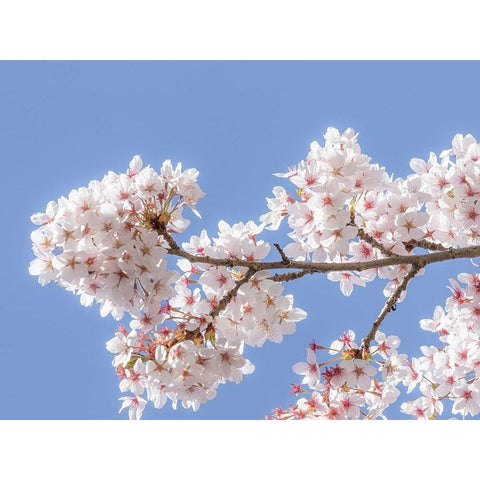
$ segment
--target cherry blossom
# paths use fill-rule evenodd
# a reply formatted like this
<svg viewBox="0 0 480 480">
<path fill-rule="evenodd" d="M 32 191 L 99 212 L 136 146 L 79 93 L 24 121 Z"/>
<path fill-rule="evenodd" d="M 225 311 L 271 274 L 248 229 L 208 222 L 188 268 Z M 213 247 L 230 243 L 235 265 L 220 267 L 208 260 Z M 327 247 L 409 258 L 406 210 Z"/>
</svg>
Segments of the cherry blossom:
<svg viewBox="0 0 480 480">
<path fill-rule="evenodd" d="M 372 352 L 367 359 L 356 358 L 359 351 L 354 341 L 355 335 L 353 331 L 343 332 L 339 340 L 335 340 L 329 348 L 320 346 L 314 342 L 314 349 L 308 348 L 307 362 L 300 362 L 294 365 L 293 371 L 299 375 L 303 375 L 302 384 L 307 384 L 309 389 L 295 390 L 296 394 L 308 393 L 310 397 L 300 397 L 295 405 L 290 406 L 288 410 L 276 409 L 271 418 L 280 419 L 302 419 L 307 418 L 330 419 L 356 419 L 360 418 L 369 419 L 384 417 L 383 413 L 388 406 L 395 402 L 400 393 L 396 387 L 405 374 L 407 363 L 403 358 L 399 365 L 401 371 L 401 375 L 395 375 L 387 362 L 390 358 L 384 349 L 372 348 Z M 317 351 L 326 351 L 335 358 L 331 361 L 327 358 L 323 361 L 319 361 L 316 355 Z M 382 341 L 385 337 L 383 333 L 378 332 L 378 336 Z M 392 354 L 396 356 L 397 361 L 401 358 L 394 353 L 392 348 Z"/>
<path fill-rule="evenodd" d="M 191 213 L 200 218 L 197 204 L 204 194 L 197 182 L 199 171 L 165 160 L 156 171 L 134 155 L 125 173 L 108 172 L 101 180 L 94 180 L 47 204 L 45 211 L 31 215 L 36 228 L 31 235 L 34 257 L 28 270 L 43 285 L 54 282 L 77 296 L 84 307 L 99 304 L 100 316 L 126 320 L 106 344 L 119 380 L 119 391 L 134 395 L 123 397 L 121 411 L 128 407 L 129 418 L 139 419 L 148 402 L 158 409 L 167 405 L 196 409 L 215 396 L 220 384 L 240 381 L 255 370 L 247 356 L 250 348 L 260 348 L 268 341 L 278 343 L 295 332 L 297 323 L 308 317 L 305 311 L 295 305 L 288 283 L 307 274 L 320 273 L 338 285 L 345 296 L 379 278 L 387 300 L 368 333 L 358 339 L 350 329 L 325 347 L 313 342 L 307 350 L 307 359 L 294 364 L 294 372 L 303 377 L 293 389 L 298 401 L 286 410 L 276 408 L 273 418 L 369 419 L 386 418 L 388 406 L 396 402 L 402 391 L 409 396 L 421 395 L 402 403 L 401 410 L 408 418 L 435 419 L 448 414 L 460 419 L 480 414 L 480 275 L 476 273 L 462 273 L 450 281 L 450 293 L 444 307 L 432 306 L 433 318 L 420 320 L 420 328 L 438 334 L 438 344 L 420 346 L 417 358 L 400 352 L 400 337 L 378 331 L 386 315 L 406 298 L 409 282 L 434 262 L 480 256 L 480 145 L 472 135 L 455 135 L 451 147 L 424 159 L 415 158 L 410 161 L 411 173 L 404 178 L 390 175 L 361 150 L 356 131 L 328 128 L 322 144 L 315 140 L 303 159 L 284 173 L 275 174 L 286 186 L 276 186 L 259 221 L 218 222 L 218 231 L 187 234 Z M 287 231 L 285 241 L 271 245 L 263 238 L 265 230 L 277 232 L 283 224 Z"/>
</svg>

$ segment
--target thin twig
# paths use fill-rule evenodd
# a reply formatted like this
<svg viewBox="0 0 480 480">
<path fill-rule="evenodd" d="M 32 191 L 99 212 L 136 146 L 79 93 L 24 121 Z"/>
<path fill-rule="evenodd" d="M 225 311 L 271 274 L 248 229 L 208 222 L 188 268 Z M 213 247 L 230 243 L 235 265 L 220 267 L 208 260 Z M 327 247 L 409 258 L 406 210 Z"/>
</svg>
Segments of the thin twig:
<svg viewBox="0 0 480 480">
<path fill-rule="evenodd" d="M 286 281 L 291 281 L 302 277 L 308 274 L 312 274 L 316 272 L 311 271 L 303 270 L 302 271 L 296 272 L 292 272 L 280 274 L 276 274 L 270 277 L 269 278 L 269 279 L 277 282 Z"/>
<path fill-rule="evenodd" d="M 386 316 L 392 309 L 394 307 L 403 291 L 407 288 L 408 283 L 413 279 L 420 269 L 424 267 L 424 263 L 419 262 L 412 265 L 411 269 L 394 291 L 386 302 L 379 315 L 373 324 L 369 332 L 362 340 L 360 350 L 362 352 L 369 349 L 369 345 L 374 338 L 382 322 Z"/>
<path fill-rule="evenodd" d="M 374 238 L 373 236 L 366 232 L 363 228 L 358 226 L 355 221 L 355 211 L 351 209 L 350 214 L 350 221 L 349 225 L 353 226 L 357 228 L 357 236 L 379 250 L 380 252 L 389 257 L 397 255 L 392 252 L 385 246 Z"/>
<path fill-rule="evenodd" d="M 285 253 L 278 243 L 274 243 L 274 247 L 276 248 L 280 255 L 282 259 L 283 263 L 288 265 L 290 262 L 290 260 Z"/>
<path fill-rule="evenodd" d="M 391 256 L 396 256 L 396 254 L 391 251 L 385 246 L 381 243 L 377 241 L 374 237 L 366 232 L 361 228 L 358 228 L 358 237 L 371 245 L 376 248 L 385 255 L 390 257 Z"/>
<path fill-rule="evenodd" d="M 163 237 L 167 242 L 170 248 L 170 252 L 176 254 L 183 251 L 178 245 L 171 235 L 168 232 L 165 224 L 161 223 L 158 223 L 155 228 L 159 234 L 161 234 Z"/>
<path fill-rule="evenodd" d="M 246 273 L 240 280 L 236 281 L 235 286 L 223 296 L 216 306 L 211 309 L 210 314 L 213 319 L 227 306 L 230 301 L 237 293 L 240 287 L 249 281 L 254 274 L 256 273 L 254 269 L 249 269 Z"/>
<path fill-rule="evenodd" d="M 411 241 L 405 243 L 405 247 L 409 250 L 414 249 L 412 248 L 418 247 L 426 249 L 433 251 L 445 251 L 450 249 L 446 247 L 440 244 L 439 244 L 425 240 L 421 239 L 423 240 L 409 240 Z"/>
</svg>

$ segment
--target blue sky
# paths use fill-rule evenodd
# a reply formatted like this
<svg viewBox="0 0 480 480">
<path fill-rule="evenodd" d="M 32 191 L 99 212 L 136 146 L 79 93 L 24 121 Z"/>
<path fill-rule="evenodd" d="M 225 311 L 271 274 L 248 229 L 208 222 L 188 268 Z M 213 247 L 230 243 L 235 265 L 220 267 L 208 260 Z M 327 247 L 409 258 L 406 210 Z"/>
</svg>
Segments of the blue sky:
<svg viewBox="0 0 480 480">
<path fill-rule="evenodd" d="M 0 62 L 0 151 L 4 175 L 0 176 L 3 225 L 1 239 L 4 273 L 1 278 L 2 309 L 0 418 L 29 419 L 117 419 L 121 393 L 111 363 L 112 355 L 103 348 L 117 326 L 112 317 L 101 318 L 97 307 L 83 308 L 77 298 L 52 283 L 43 289 L 27 271 L 31 259 L 30 214 L 45 209 L 46 203 L 94 179 L 100 179 L 108 170 L 125 171 L 133 154 L 140 154 L 145 162 L 158 167 L 166 157 L 200 171 L 199 184 L 208 195 L 198 203 L 203 220 L 193 219 L 187 234 L 198 234 L 203 227 L 213 234 L 220 219 L 230 222 L 255 220 L 266 211 L 265 197 L 270 196 L 273 186 L 288 183 L 271 175 L 303 159 L 312 140 L 320 139 L 328 126 L 359 130 L 362 150 L 396 176 L 409 174 L 408 159 L 447 149 L 455 133 L 470 133 L 480 138 L 479 62 L 288 62 Z M 246 349 L 257 370 L 240 384 L 220 385 L 216 399 L 202 406 L 198 412 L 146 407 L 144 419 L 261 419 L 278 405 L 287 406 L 296 399 L 288 394 L 290 384 L 299 380 L 290 367 L 305 358 L 305 346 L 314 338 L 319 344 L 328 344 L 345 329 L 352 328 L 362 337 L 383 305 L 383 282 L 375 282 L 345 298 L 337 285 L 320 276 L 308 277 L 287 286 L 287 291 L 294 294 L 296 304 L 310 314 L 282 344 L 267 343 L 262 349 Z M 417 354 L 419 345 L 437 342 L 435 336 L 419 329 L 418 320 L 431 316 L 436 305 L 445 303 L 449 277 L 474 269 L 468 261 L 431 265 L 424 276 L 414 280 L 405 301 L 383 322 L 382 331 L 400 336 L 405 353 Z M 278 232 L 264 236 L 270 241 L 287 242 Z"/>
</svg>

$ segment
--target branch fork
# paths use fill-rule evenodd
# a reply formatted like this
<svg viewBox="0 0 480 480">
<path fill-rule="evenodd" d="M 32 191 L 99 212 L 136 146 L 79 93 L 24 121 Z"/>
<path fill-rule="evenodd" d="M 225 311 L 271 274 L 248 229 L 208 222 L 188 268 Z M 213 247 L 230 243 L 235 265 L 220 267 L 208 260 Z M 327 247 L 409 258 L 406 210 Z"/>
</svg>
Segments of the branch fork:
<svg viewBox="0 0 480 480">
<path fill-rule="evenodd" d="M 408 249 L 419 247 L 428 249 L 429 253 L 422 254 L 400 255 L 393 253 L 361 228 L 358 228 L 358 237 L 379 250 L 386 257 L 373 260 L 356 262 L 333 262 L 321 263 L 290 260 L 278 243 L 273 244 L 281 256 L 281 261 L 250 261 L 232 258 L 215 258 L 208 256 L 199 256 L 188 253 L 182 249 L 168 232 L 165 224 L 160 222 L 154 228 L 165 240 L 169 245 L 168 253 L 185 258 L 191 262 L 220 266 L 235 267 L 247 267 L 247 271 L 241 279 L 236 282 L 234 287 L 222 297 L 216 306 L 212 308 L 210 315 L 214 318 L 223 310 L 237 293 L 240 287 L 248 282 L 257 271 L 268 270 L 294 269 L 298 271 L 283 273 L 276 273 L 269 278 L 274 281 L 291 281 L 302 277 L 308 274 L 344 271 L 355 271 L 359 272 L 371 269 L 399 265 L 411 266 L 409 271 L 386 302 L 370 330 L 362 340 L 361 345 L 357 352 L 357 358 L 368 358 L 370 344 L 384 319 L 389 312 L 395 309 L 396 303 L 407 286 L 420 270 L 430 264 L 460 258 L 474 258 L 480 256 L 480 246 L 474 246 L 459 248 L 447 248 L 442 245 L 423 240 L 417 241 L 411 241 L 405 244 Z"/>
</svg>

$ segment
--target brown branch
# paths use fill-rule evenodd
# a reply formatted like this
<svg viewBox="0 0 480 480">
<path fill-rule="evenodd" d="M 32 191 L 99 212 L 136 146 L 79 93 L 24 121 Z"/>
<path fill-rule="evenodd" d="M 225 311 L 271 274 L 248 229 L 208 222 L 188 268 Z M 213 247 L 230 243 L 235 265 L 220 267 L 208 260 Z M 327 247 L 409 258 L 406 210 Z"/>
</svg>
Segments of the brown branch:
<svg viewBox="0 0 480 480">
<path fill-rule="evenodd" d="M 277 282 L 294 280 L 302 277 L 308 274 L 312 274 L 316 272 L 305 270 L 304 270 L 297 272 L 293 272 L 280 274 L 276 274 L 270 277 L 269 278 L 269 279 Z"/>
<path fill-rule="evenodd" d="M 403 279 L 386 302 L 379 315 L 373 324 L 369 332 L 362 340 L 359 352 L 361 357 L 363 352 L 368 351 L 370 343 L 374 338 L 381 324 L 386 316 L 395 306 L 402 293 L 407 287 L 408 283 L 413 279 L 420 269 L 427 265 L 423 262 L 419 262 L 414 264 L 413 263 L 409 272 Z"/>
<path fill-rule="evenodd" d="M 162 235 L 163 237 L 167 242 L 170 248 L 170 252 L 176 254 L 178 254 L 178 252 L 183 252 L 183 251 L 178 245 L 171 235 L 168 232 L 165 224 L 163 223 L 158 222 L 158 223 L 159 224 L 155 225 L 155 229 L 158 233 Z"/>
<path fill-rule="evenodd" d="M 409 242 L 405 242 L 404 244 L 408 251 L 416 247 L 419 247 L 433 251 L 445 251 L 450 249 L 446 247 L 440 244 L 439 244 L 425 240 L 421 239 L 423 240 L 410 240 Z"/>
<path fill-rule="evenodd" d="M 371 245 L 379 250 L 385 255 L 390 257 L 391 256 L 395 256 L 396 254 L 391 251 L 385 246 L 381 243 L 379 242 L 372 236 L 366 232 L 361 228 L 358 228 L 358 237 Z"/>
<path fill-rule="evenodd" d="M 256 271 L 282 269 L 289 269 L 304 270 L 311 272 L 324 273 L 334 271 L 363 271 L 372 269 L 404 264 L 409 265 L 419 263 L 431 264 L 453 259 L 466 258 L 475 258 L 480 256 L 480 246 L 471 246 L 455 249 L 450 249 L 432 253 L 413 255 L 397 255 L 389 257 L 366 261 L 354 262 L 327 262 L 323 263 L 299 261 L 290 261 L 288 265 L 281 261 L 250 261 L 233 258 L 215 258 L 208 256 L 197 256 L 184 251 L 180 249 L 169 249 L 169 253 L 175 255 L 188 259 L 191 263 L 201 263 L 219 266 L 252 268 Z"/>
<path fill-rule="evenodd" d="M 230 301 L 237 293 L 241 286 L 249 281 L 251 277 L 255 274 L 257 269 L 253 266 L 249 266 L 247 272 L 240 280 L 236 281 L 235 286 L 221 298 L 218 304 L 210 310 L 210 314 L 213 319 L 227 306 Z M 191 261 L 191 257 L 197 257 L 190 254 L 181 249 L 171 235 L 167 231 L 165 224 L 160 224 L 157 229 L 157 230 L 164 238 L 170 246 L 170 253 L 189 259 Z M 235 265 L 226 265 L 230 267 Z M 253 261 L 248 263 L 254 263 Z"/>
<path fill-rule="evenodd" d="M 185 258 L 193 263 L 207 264 L 219 266 L 236 267 L 245 267 L 255 271 L 283 269 L 301 270 L 310 273 L 325 273 L 335 271 L 360 271 L 398 265 L 412 265 L 419 264 L 424 265 L 462 258 L 475 258 L 480 256 L 480 246 L 473 246 L 458 248 L 451 248 L 430 253 L 411 255 L 394 255 L 387 257 L 368 261 L 350 262 L 310 262 L 289 260 L 288 265 L 283 261 L 250 261 L 233 258 L 216 258 L 209 256 L 199 256 L 191 254 L 181 249 L 162 224 L 157 230 L 165 239 L 169 245 L 168 253 Z"/>
<path fill-rule="evenodd" d="M 240 287 L 249 281 L 256 272 L 254 269 L 249 269 L 243 277 L 235 283 L 235 286 L 223 296 L 217 305 L 211 309 L 210 314 L 214 319 L 227 305 L 230 301 L 237 293 Z"/>
<path fill-rule="evenodd" d="M 349 225 L 353 226 L 357 228 L 357 237 L 363 240 L 371 245 L 376 248 L 385 255 L 389 257 L 391 256 L 395 256 L 396 254 L 392 252 L 385 246 L 374 238 L 373 236 L 366 232 L 363 228 L 358 226 L 355 221 L 355 214 L 354 210 L 350 210 L 350 221 Z"/>
<path fill-rule="evenodd" d="M 389 298 L 368 333 L 362 340 L 361 345 L 357 352 L 360 358 L 369 351 L 369 346 L 385 317 L 395 306 L 401 294 L 420 269 L 424 268 L 428 264 L 463 258 L 475 258 L 480 256 L 480 246 L 474 246 L 459 248 L 449 248 L 424 240 L 406 242 L 405 246 L 426 248 L 435 252 L 431 253 L 412 255 L 399 255 L 389 251 L 385 246 L 378 242 L 370 235 L 358 228 L 358 238 L 366 241 L 386 255 L 387 257 L 373 260 L 356 262 L 310 262 L 289 260 L 279 245 L 274 244 L 282 257 L 281 261 L 272 262 L 264 261 L 250 261 L 233 258 L 216 258 L 208 256 L 198 256 L 189 253 L 180 248 L 173 238 L 168 232 L 164 223 L 159 222 L 154 228 L 165 239 L 169 246 L 168 253 L 174 255 L 182 257 L 193 263 L 208 264 L 217 266 L 238 267 L 245 267 L 249 269 L 242 279 L 238 280 L 233 288 L 225 294 L 216 306 L 211 310 L 210 314 L 213 318 L 223 310 L 237 293 L 240 287 L 251 279 L 256 272 L 264 270 L 287 269 L 295 269 L 301 271 L 273 275 L 270 279 L 276 281 L 288 281 L 300 278 L 308 274 L 341 271 L 361 271 L 399 265 L 411 265 L 411 269 Z"/>
<path fill-rule="evenodd" d="M 278 243 L 274 243 L 274 247 L 276 248 L 280 255 L 282 259 L 282 260 L 285 264 L 289 264 L 290 262 L 290 260 L 285 253 Z"/>
</svg>

